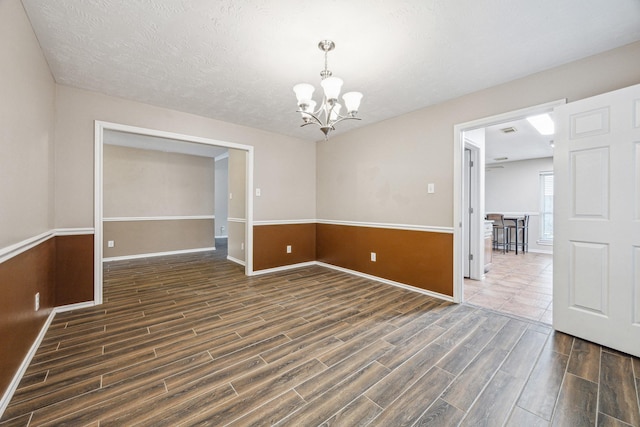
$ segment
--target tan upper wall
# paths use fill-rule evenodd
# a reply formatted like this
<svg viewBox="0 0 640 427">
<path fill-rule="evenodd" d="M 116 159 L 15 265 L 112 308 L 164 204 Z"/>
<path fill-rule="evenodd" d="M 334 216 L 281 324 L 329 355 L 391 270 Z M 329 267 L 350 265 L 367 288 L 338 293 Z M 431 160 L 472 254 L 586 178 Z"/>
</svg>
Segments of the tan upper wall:
<svg viewBox="0 0 640 427">
<path fill-rule="evenodd" d="M 49 230 L 53 225 L 53 179 L 52 156 L 55 84 L 27 17 L 19 0 L 1 0 L 0 5 L 0 204 L 0 248 L 11 245 Z"/>
<path fill-rule="evenodd" d="M 328 142 L 318 144 L 317 157 L 317 217 L 321 219 L 392 223 L 453 227 L 453 131 L 454 125 L 564 98 L 572 101 L 640 83 L 640 42 L 501 85 L 330 138 Z M 427 194 L 427 183 L 435 183 L 435 194 Z M 362 117 L 366 119 L 366 102 L 363 102 Z"/>
<path fill-rule="evenodd" d="M 94 163 L 94 120 L 99 120 L 255 146 L 254 185 L 262 189 L 262 196 L 255 201 L 254 220 L 314 218 L 315 212 L 315 143 L 167 109 L 64 86 L 56 85 L 56 178 L 55 227 L 93 227 L 94 190 L 93 185 Z"/>
<path fill-rule="evenodd" d="M 214 215 L 214 159 L 205 157 L 109 145 L 103 146 L 103 209 L 104 217 L 139 217 L 172 216 Z"/>
</svg>

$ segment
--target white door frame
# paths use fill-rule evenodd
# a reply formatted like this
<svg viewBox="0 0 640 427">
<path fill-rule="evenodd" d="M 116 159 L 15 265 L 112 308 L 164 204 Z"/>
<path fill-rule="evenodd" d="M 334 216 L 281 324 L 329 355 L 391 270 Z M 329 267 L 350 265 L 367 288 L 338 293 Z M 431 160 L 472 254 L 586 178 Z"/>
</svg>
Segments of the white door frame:
<svg viewBox="0 0 640 427">
<path fill-rule="evenodd" d="M 566 99 L 559 100 L 492 116 L 454 125 L 454 159 L 453 163 L 454 181 L 454 202 L 453 217 L 454 233 L 453 256 L 453 276 L 454 280 L 453 289 L 453 301 L 457 303 L 463 302 L 464 267 L 463 262 L 464 249 L 463 242 L 463 205 L 464 186 L 463 177 L 464 150 L 466 142 L 463 136 L 463 132 L 486 127 L 501 123 L 520 119 L 530 116 L 547 112 L 552 112 L 555 107 L 566 103 Z M 478 152 L 482 165 L 484 164 L 484 146 L 480 146 Z M 481 177 L 480 182 L 484 184 L 484 165 L 479 170 Z M 485 213 L 481 211 L 477 217 L 478 221 L 482 221 Z M 484 207 L 484 194 L 479 204 Z M 479 232 L 483 234 L 483 227 L 479 227 Z M 483 255 L 483 247 L 477 249 Z M 478 237 L 478 243 L 482 244 L 483 240 Z"/>
<path fill-rule="evenodd" d="M 246 192 L 246 244 L 245 275 L 253 275 L 253 199 L 254 149 L 253 146 L 169 132 L 96 120 L 94 126 L 94 234 L 94 305 L 103 304 L 103 268 L 102 264 L 103 256 L 103 156 L 104 130 L 111 130 L 164 138 L 242 150 L 247 152 L 246 174 L 245 178 Z"/>
<path fill-rule="evenodd" d="M 465 263 L 469 262 L 469 279 L 482 279 L 484 272 L 484 246 L 482 237 L 483 233 L 484 205 L 484 162 L 484 145 L 475 142 L 465 138 L 464 142 L 463 153 L 466 149 L 470 150 L 470 159 L 473 163 L 473 167 L 470 168 L 469 191 L 469 197 L 470 201 L 469 206 L 473 211 L 468 224 L 469 247 L 469 255 L 473 255 L 473 259 L 469 261 L 464 259 L 466 255 L 466 250 L 463 254 L 462 262 Z M 463 164 L 463 179 L 467 181 L 464 175 L 464 171 L 468 168 Z M 468 225 L 465 223 L 461 229 L 464 240 L 464 227 Z M 463 182 L 463 190 L 466 183 L 467 182 Z M 465 218 L 465 212 L 463 211 L 463 218 Z M 466 204 L 462 204 L 464 208 Z"/>
</svg>

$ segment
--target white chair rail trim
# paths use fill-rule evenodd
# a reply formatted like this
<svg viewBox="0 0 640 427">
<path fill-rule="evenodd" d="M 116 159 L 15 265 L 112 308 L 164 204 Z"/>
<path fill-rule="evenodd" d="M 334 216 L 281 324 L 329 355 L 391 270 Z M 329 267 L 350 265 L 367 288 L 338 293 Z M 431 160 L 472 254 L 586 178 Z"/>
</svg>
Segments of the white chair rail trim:
<svg viewBox="0 0 640 427">
<path fill-rule="evenodd" d="M 14 244 L 0 249 L 0 264 L 33 248 L 51 238 L 57 236 L 80 235 L 94 234 L 94 228 L 63 228 L 50 230 L 35 236 Z"/>
<path fill-rule="evenodd" d="M 380 228 L 404 230 L 419 231 L 453 234 L 455 228 L 451 227 L 420 225 L 405 224 L 387 223 L 367 222 L 353 221 L 331 220 L 319 219 L 315 221 L 321 224 L 354 226 L 365 227 Z"/>
<path fill-rule="evenodd" d="M 227 222 L 241 223 L 245 223 L 248 221 L 244 218 L 227 217 Z"/>
<path fill-rule="evenodd" d="M 189 216 L 157 216 L 135 217 L 104 217 L 102 222 L 117 222 L 140 221 L 155 221 L 178 220 L 190 220 L 215 219 L 215 215 L 193 215 Z"/>
<path fill-rule="evenodd" d="M 288 220 L 262 220 L 254 221 L 254 226 L 269 225 L 307 224 L 311 223 L 335 225 L 340 225 L 364 227 L 380 228 L 406 230 L 444 233 L 453 234 L 454 230 L 453 227 L 448 227 L 420 225 L 389 223 L 368 222 L 337 220 L 315 219 L 292 219 Z"/>
</svg>

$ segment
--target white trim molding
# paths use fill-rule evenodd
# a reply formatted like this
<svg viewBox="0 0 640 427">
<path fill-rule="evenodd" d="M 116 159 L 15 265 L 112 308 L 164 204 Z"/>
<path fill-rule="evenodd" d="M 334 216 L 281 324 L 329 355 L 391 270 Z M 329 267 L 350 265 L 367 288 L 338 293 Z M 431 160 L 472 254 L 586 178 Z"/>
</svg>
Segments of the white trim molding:
<svg viewBox="0 0 640 427">
<path fill-rule="evenodd" d="M 150 253 L 130 255 L 121 256 L 113 257 L 107 257 L 103 259 L 103 262 L 117 261 L 153 257 L 172 255 L 176 255 L 192 253 L 206 252 L 210 251 L 214 251 L 217 249 L 214 247 L 207 247 L 203 248 L 190 249 L 171 251 Z"/>
<path fill-rule="evenodd" d="M 432 232 L 451 234 L 455 233 L 453 227 L 434 226 L 421 225 L 403 224 L 387 223 L 367 222 L 353 221 L 331 220 L 319 219 L 315 221 L 320 224 L 339 225 L 366 227 L 392 229 Z"/>
<path fill-rule="evenodd" d="M 103 222 L 118 222 L 141 221 L 155 221 L 178 220 L 204 220 L 215 219 L 215 215 L 195 215 L 191 216 L 159 216 L 137 217 L 103 217 Z"/>
<path fill-rule="evenodd" d="M 22 253 L 27 251 L 49 239 L 55 236 L 54 230 L 50 230 L 36 236 L 29 238 L 15 244 L 0 249 L 0 263 L 4 262 Z"/>
<path fill-rule="evenodd" d="M 83 235 L 94 234 L 94 228 L 61 228 L 57 229 L 49 230 L 33 237 L 24 240 L 14 244 L 0 249 L 0 264 L 31 249 L 55 236 Z"/>
<path fill-rule="evenodd" d="M 34 356 L 56 314 L 56 310 L 53 309 L 46 320 L 39 333 L 23 360 L 21 364 L 14 375 L 12 380 L 6 390 L 0 401 L 0 417 L 2 416 L 17 388 L 32 359 Z"/>
<path fill-rule="evenodd" d="M 228 255 L 226 259 L 237 264 L 242 265 L 240 266 L 245 266 L 246 264 L 246 262 L 236 258 L 232 257 Z M 252 275 L 255 273 L 253 272 L 252 271 L 250 275 Z"/>
<path fill-rule="evenodd" d="M 356 276 L 362 277 L 371 280 L 398 287 L 430 296 L 451 302 L 454 299 L 450 296 L 427 290 L 402 283 L 387 279 L 353 270 L 318 261 L 309 261 L 311 262 L 306 262 L 267 269 L 254 271 L 252 275 L 260 275 L 285 271 L 293 269 L 311 266 L 319 266 L 324 267 Z"/>
<path fill-rule="evenodd" d="M 253 275 L 261 275 L 280 272 L 290 270 L 292 269 L 305 267 L 318 265 L 318 261 L 310 261 L 301 263 L 293 264 L 277 267 L 266 269 L 253 271 Z"/>
<path fill-rule="evenodd" d="M 58 236 L 83 235 L 91 235 L 95 234 L 95 232 L 94 228 L 61 228 L 59 229 L 55 229 L 55 235 Z"/>
<path fill-rule="evenodd" d="M 215 157 L 214 160 L 216 162 L 220 161 L 229 157 L 229 153 L 228 151 Z"/>
<path fill-rule="evenodd" d="M 281 225 L 302 224 L 314 224 L 318 221 L 314 219 L 293 219 L 291 220 L 254 220 L 254 226 L 269 225 Z"/>
<path fill-rule="evenodd" d="M 402 283 L 372 275 L 325 263 L 321 262 L 314 262 L 318 265 L 357 276 L 376 281 L 408 290 L 420 293 L 440 299 L 453 302 L 453 298 L 450 296 L 427 290 Z"/>
<path fill-rule="evenodd" d="M 242 223 L 246 223 L 247 221 L 246 219 L 242 218 L 227 217 L 227 222 Z"/>
</svg>

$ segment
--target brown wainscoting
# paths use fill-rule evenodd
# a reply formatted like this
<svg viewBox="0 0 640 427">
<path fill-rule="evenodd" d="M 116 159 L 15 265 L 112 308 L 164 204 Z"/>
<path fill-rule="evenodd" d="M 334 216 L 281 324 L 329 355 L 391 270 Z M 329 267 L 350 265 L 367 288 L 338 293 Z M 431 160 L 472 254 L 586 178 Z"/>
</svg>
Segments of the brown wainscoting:
<svg viewBox="0 0 640 427">
<path fill-rule="evenodd" d="M 312 261 L 316 259 L 316 223 L 299 224 L 260 225 L 253 228 L 253 252 L 254 256 L 253 263 L 253 267 L 255 271 L 300 263 Z M 292 250 L 291 254 L 286 252 L 287 245 L 292 245 Z"/>
<path fill-rule="evenodd" d="M 316 252 L 318 261 L 383 278 L 449 296 L 453 296 L 453 235 L 448 233 L 353 226 L 322 224 L 317 224 L 316 237 Z M 371 262 L 371 251 L 376 253 L 377 262 Z"/>
<path fill-rule="evenodd" d="M 28 352 L 41 330 L 55 303 L 55 239 L 51 238 L 34 247 L 0 264 L 0 395 L 4 394 Z M 40 311 L 35 312 L 35 294 L 40 292 Z"/>
<path fill-rule="evenodd" d="M 213 219 L 179 219 L 175 220 L 115 221 L 103 221 L 103 253 L 105 258 L 124 256 L 176 251 L 214 247 L 215 243 L 214 236 L 215 232 Z M 116 245 L 112 248 L 108 247 L 108 240 L 113 240 Z"/>
<path fill-rule="evenodd" d="M 61 306 L 94 300 L 94 235 L 69 235 L 67 236 L 58 236 L 55 241 L 56 245 L 55 306 Z"/>
</svg>

